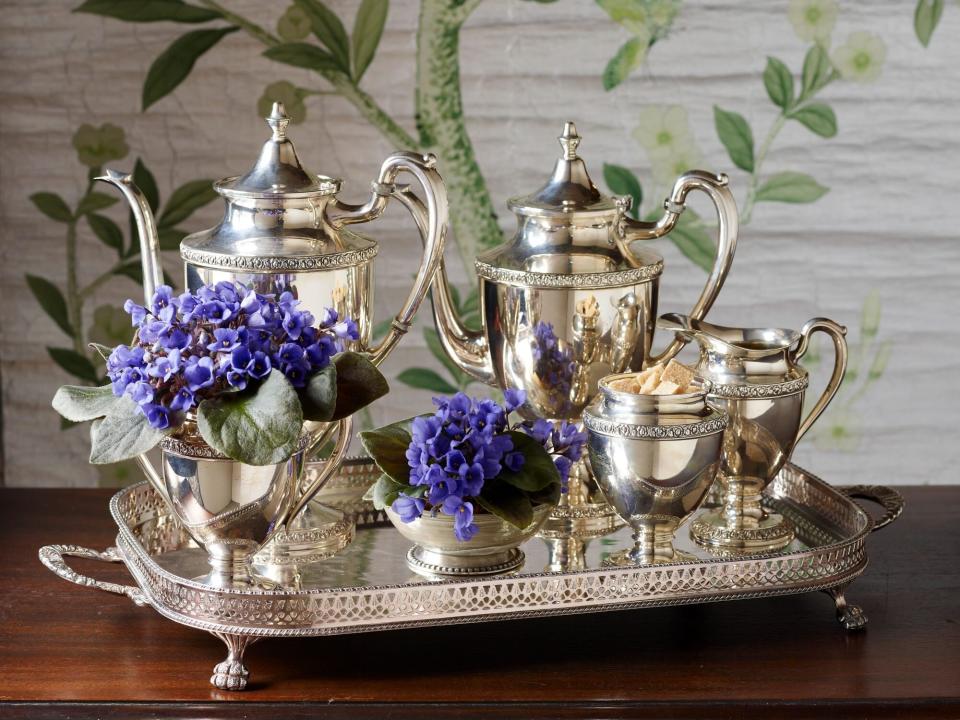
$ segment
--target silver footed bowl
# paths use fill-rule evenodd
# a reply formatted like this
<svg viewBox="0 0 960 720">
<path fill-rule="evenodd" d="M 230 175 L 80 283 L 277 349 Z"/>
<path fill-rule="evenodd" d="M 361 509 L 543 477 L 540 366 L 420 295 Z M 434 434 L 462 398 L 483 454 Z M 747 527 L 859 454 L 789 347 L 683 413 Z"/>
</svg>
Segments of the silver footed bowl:
<svg viewBox="0 0 960 720">
<path fill-rule="evenodd" d="M 672 546 L 674 534 L 699 506 L 715 479 L 721 458 L 723 432 L 727 424 L 727 414 L 705 403 L 711 384 L 697 379 L 695 392 L 678 395 L 643 395 L 615 390 L 610 384 L 631 374 L 606 376 L 600 383 L 600 396 L 584 411 L 584 423 L 587 429 L 589 455 L 594 475 L 607 500 L 634 531 L 634 547 L 615 555 L 606 562 L 619 565 L 646 564 L 693 559 Z"/>
<path fill-rule="evenodd" d="M 387 516 L 402 536 L 415 544 L 407 553 L 407 564 L 414 572 L 428 577 L 447 576 L 478 576 L 511 573 L 522 567 L 525 557 L 518 546 L 533 537 L 547 519 L 554 506 L 545 504 L 534 506 L 533 522 L 524 529 L 517 528 L 491 513 L 475 513 L 473 520 L 479 531 L 467 542 L 458 541 L 454 534 L 453 517 L 441 514 L 431 515 L 428 511 L 411 523 L 404 523 L 391 507 L 386 509 Z"/>
</svg>

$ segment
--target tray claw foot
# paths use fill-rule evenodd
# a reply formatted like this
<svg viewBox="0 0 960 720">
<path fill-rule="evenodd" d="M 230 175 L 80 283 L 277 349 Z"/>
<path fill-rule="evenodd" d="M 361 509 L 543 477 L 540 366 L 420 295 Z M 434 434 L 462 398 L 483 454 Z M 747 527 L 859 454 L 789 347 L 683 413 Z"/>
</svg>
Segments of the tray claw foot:
<svg viewBox="0 0 960 720">
<path fill-rule="evenodd" d="M 836 616 L 838 621 L 845 630 L 852 631 L 862 630 L 868 622 L 867 616 L 859 606 L 847 603 L 844 592 L 847 586 L 842 585 L 834 588 L 828 588 L 825 592 L 833 598 L 836 606 Z"/>
<path fill-rule="evenodd" d="M 210 683 L 219 690 L 234 691 L 240 691 L 246 688 L 249 676 L 249 672 L 243 663 L 243 655 L 247 647 L 258 639 L 248 636 L 219 633 L 211 633 L 227 644 L 228 654 L 226 659 L 214 666 L 213 673 L 210 679 Z"/>
</svg>

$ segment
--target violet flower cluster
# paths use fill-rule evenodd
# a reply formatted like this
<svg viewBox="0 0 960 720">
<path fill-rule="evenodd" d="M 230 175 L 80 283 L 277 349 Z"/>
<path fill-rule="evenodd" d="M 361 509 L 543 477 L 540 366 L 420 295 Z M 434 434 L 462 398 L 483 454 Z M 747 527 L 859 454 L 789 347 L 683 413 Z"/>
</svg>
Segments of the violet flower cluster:
<svg viewBox="0 0 960 720">
<path fill-rule="evenodd" d="M 227 390 L 241 390 L 265 377 L 278 368 L 296 388 L 305 386 L 310 376 L 328 365 L 332 356 L 342 350 L 343 341 L 358 339 L 357 324 L 351 319 L 340 319 L 336 311 L 327 307 L 318 321 L 310 312 L 299 308 L 300 303 L 289 290 L 264 295 L 237 283 L 224 281 L 177 295 L 166 284 L 157 289 L 148 308 L 129 300 L 123 305 L 137 330 L 132 346 L 118 345 L 107 359 L 107 371 L 115 396 L 127 395 L 136 402 L 151 425 L 160 430 L 182 423 L 183 416 L 205 399 Z"/>
<path fill-rule="evenodd" d="M 576 366 L 573 360 L 571 351 L 567 348 L 561 348 L 559 340 L 551 323 L 539 321 L 534 326 L 533 356 L 535 361 L 535 373 L 545 387 L 551 388 L 559 397 L 568 399 Z"/>
<path fill-rule="evenodd" d="M 525 392 L 508 388 L 503 407 L 491 399 L 473 399 L 460 392 L 449 398 L 433 398 L 437 409 L 434 415 L 417 417 L 412 422 L 412 439 L 406 453 L 412 487 L 426 486 L 420 497 L 400 494 L 391 506 L 404 522 L 412 522 L 429 509 L 454 517 L 454 535 L 461 541 L 469 541 L 478 530 L 473 520 L 474 504 L 469 500 L 480 495 L 486 481 L 496 478 L 504 468 L 518 473 L 524 466 L 525 456 L 515 448 L 508 431 L 519 430 L 536 439 L 552 457 L 565 487 L 571 465 L 580 458 L 587 435 L 565 421 L 556 426 L 544 420 L 510 425 L 508 416 L 525 402 Z"/>
</svg>

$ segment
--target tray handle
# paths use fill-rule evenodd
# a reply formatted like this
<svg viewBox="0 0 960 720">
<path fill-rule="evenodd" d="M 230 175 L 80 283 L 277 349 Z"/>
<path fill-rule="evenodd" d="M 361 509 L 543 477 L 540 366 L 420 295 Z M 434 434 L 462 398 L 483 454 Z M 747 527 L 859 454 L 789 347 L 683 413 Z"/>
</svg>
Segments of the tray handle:
<svg viewBox="0 0 960 720">
<path fill-rule="evenodd" d="M 885 511 L 884 515 L 873 523 L 872 531 L 874 532 L 896 520 L 902 513 L 905 502 L 901 494 L 889 487 L 881 485 L 854 485 L 850 486 L 838 486 L 834 488 L 851 499 L 856 498 L 869 500 L 881 505 Z"/>
<path fill-rule="evenodd" d="M 149 601 L 143 592 L 137 587 L 102 581 L 77 573 L 64 560 L 65 555 L 109 562 L 123 562 L 115 546 L 100 552 L 80 546 L 72 545 L 49 545 L 39 548 L 39 559 L 50 570 L 63 579 L 82 586 L 89 587 L 129 597 L 138 606 L 149 605 Z"/>
</svg>

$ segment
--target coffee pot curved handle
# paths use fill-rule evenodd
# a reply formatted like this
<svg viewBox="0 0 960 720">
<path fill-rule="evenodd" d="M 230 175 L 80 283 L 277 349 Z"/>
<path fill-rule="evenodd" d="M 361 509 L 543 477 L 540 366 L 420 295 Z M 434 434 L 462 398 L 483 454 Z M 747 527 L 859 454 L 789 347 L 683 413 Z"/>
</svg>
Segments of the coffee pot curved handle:
<svg viewBox="0 0 960 720">
<path fill-rule="evenodd" d="M 375 365 L 381 363 L 408 330 L 420 305 L 428 292 L 442 260 L 448 216 L 448 204 L 445 186 L 441 177 L 435 168 L 438 159 L 432 154 L 422 155 L 411 152 L 395 152 L 386 158 L 381 167 L 379 178 L 373 185 L 373 195 L 366 204 L 355 206 L 336 200 L 332 205 L 328 214 L 334 226 L 366 222 L 382 214 L 388 200 L 402 192 L 410 193 L 407 187 L 396 183 L 397 176 L 403 171 L 412 175 L 423 189 L 425 201 L 420 204 L 425 208 L 426 228 L 417 223 L 423 242 L 423 252 L 417 275 L 406 299 L 395 317 L 386 336 L 374 346 L 366 349 Z"/>
<path fill-rule="evenodd" d="M 810 320 L 803 326 L 800 332 L 800 339 L 796 348 L 792 353 L 792 361 L 797 362 L 808 351 L 810 336 L 815 332 L 820 331 L 829 335 L 833 342 L 835 353 L 835 358 L 833 372 L 824 391 L 800 426 L 797 433 L 796 442 L 800 440 L 812 426 L 833 399 L 840 387 L 845 374 L 848 360 L 848 350 L 845 336 L 847 328 L 827 318 L 819 317 Z"/>
<path fill-rule="evenodd" d="M 718 220 L 718 238 L 717 251 L 712 268 L 702 292 L 688 315 L 692 320 L 703 320 L 715 301 L 723 285 L 734 258 L 739 230 L 739 218 L 735 199 L 729 188 L 729 178 L 724 174 L 717 175 L 701 170 L 691 170 L 679 177 L 675 183 L 670 196 L 664 201 L 665 214 L 655 223 L 633 220 L 625 215 L 622 219 L 622 232 L 617 233 L 617 245 L 624 256 L 634 267 L 643 263 L 630 250 L 631 242 L 662 237 L 674 229 L 685 206 L 688 193 L 694 190 L 702 191 L 709 196 L 715 207 Z M 690 339 L 676 335 L 664 351 L 647 359 L 649 365 L 672 359 Z"/>
</svg>

